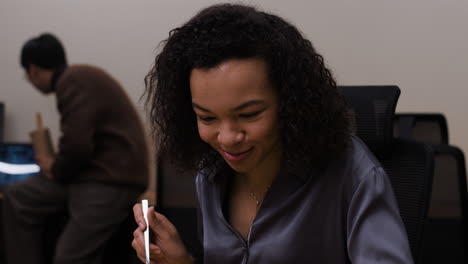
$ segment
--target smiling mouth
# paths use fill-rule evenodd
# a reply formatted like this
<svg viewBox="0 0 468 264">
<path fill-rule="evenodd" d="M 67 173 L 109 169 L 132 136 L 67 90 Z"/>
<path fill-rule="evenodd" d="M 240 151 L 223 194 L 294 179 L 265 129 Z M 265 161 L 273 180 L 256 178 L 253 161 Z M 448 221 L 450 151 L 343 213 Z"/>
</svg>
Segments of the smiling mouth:
<svg viewBox="0 0 468 264">
<path fill-rule="evenodd" d="M 232 161 L 238 161 L 243 159 L 250 154 L 253 149 L 253 147 L 252 147 L 246 151 L 238 153 L 232 153 L 224 151 L 223 150 L 223 155 L 227 160 Z"/>
</svg>

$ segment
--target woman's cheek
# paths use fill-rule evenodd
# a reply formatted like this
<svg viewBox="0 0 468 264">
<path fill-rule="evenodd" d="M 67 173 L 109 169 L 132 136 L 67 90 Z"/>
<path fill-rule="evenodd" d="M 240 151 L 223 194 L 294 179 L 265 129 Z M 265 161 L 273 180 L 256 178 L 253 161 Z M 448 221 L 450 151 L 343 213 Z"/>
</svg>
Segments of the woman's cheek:
<svg viewBox="0 0 468 264">
<path fill-rule="evenodd" d="M 205 142 L 211 145 L 214 143 L 212 142 L 214 137 L 213 135 L 214 133 L 213 129 L 210 128 L 203 124 L 199 123 L 198 124 L 198 132 L 201 139 Z"/>
</svg>

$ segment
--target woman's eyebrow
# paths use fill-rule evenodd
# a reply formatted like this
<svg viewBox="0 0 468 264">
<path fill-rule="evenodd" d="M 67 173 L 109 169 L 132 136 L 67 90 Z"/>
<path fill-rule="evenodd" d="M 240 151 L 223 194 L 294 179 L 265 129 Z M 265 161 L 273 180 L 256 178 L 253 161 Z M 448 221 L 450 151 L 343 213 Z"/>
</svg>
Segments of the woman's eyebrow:
<svg viewBox="0 0 468 264">
<path fill-rule="evenodd" d="M 246 102 L 238 106 L 233 109 L 234 111 L 238 111 L 248 107 L 250 106 L 257 105 L 265 104 L 265 101 L 261 100 L 253 100 Z"/>
<path fill-rule="evenodd" d="M 193 102 L 192 103 L 192 107 L 195 108 L 196 108 L 204 112 L 212 113 L 211 112 L 211 111 Z"/>
<path fill-rule="evenodd" d="M 251 106 L 256 105 L 260 105 L 265 104 L 265 101 L 263 100 L 252 100 L 241 104 L 238 106 L 233 108 L 233 111 L 238 111 Z M 192 107 L 200 110 L 201 111 L 209 113 L 213 113 L 210 110 L 203 107 L 194 102 L 192 102 Z"/>
</svg>

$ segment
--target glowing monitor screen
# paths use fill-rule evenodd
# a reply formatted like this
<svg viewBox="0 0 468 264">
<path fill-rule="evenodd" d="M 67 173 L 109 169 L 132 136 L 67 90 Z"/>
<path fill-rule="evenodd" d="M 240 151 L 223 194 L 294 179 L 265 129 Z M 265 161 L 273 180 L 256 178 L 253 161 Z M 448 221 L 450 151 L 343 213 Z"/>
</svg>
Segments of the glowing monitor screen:
<svg viewBox="0 0 468 264">
<path fill-rule="evenodd" d="M 34 153 L 33 148 L 31 144 L 15 143 L 0 143 L 0 188 L 4 188 L 5 186 L 13 183 L 19 181 L 23 180 L 39 172 L 39 168 L 36 164 L 34 158 Z"/>
</svg>

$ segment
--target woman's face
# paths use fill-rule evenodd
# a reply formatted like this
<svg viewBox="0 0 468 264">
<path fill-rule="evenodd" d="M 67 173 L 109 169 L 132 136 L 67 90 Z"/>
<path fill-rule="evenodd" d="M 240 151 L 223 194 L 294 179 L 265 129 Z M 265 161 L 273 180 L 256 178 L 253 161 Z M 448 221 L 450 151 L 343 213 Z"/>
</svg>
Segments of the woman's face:
<svg viewBox="0 0 468 264">
<path fill-rule="evenodd" d="M 191 71 L 190 84 L 193 108 L 197 116 L 198 131 L 201 139 L 213 147 L 236 172 L 249 174 L 277 166 L 281 154 L 279 125 L 278 118 L 278 97 L 267 76 L 267 65 L 262 59 L 244 59 L 228 60 L 213 68 L 198 68 Z"/>
</svg>

